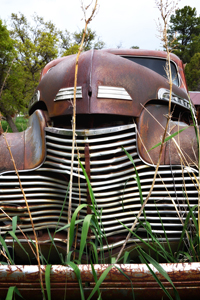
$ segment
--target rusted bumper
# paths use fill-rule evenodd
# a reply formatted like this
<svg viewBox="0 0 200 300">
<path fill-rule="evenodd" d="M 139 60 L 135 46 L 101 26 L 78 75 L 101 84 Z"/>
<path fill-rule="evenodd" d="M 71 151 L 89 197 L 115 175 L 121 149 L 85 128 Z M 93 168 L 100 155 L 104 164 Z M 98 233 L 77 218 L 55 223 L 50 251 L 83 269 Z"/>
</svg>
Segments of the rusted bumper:
<svg viewBox="0 0 200 300">
<path fill-rule="evenodd" d="M 109 299 L 113 298 L 118 299 L 133 299 L 133 290 L 135 299 L 165 299 L 165 295 L 154 279 L 146 265 L 142 264 L 122 264 L 113 266 L 100 288 L 102 295 L 102 299 Z M 24 299 L 43 299 L 40 286 L 39 277 L 38 266 L 6 266 L 0 265 L 0 295 L 4 298 L 10 286 L 17 286 Z M 177 264 L 160 264 L 171 278 L 179 294 L 181 299 L 199 299 L 200 287 L 200 263 L 181 263 Z M 81 299 L 78 280 L 77 279 L 74 270 L 70 267 L 58 265 L 53 265 L 51 269 L 50 282 L 51 280 L 51 299 L 64 299 L 66 294 L 66 299 Z M 79 265 L 82 282 L 84 290 L 85 298 L 89 296 L 95 285 L 94 279 L 90 265 Z M 153 270 L 172 296 L 174 298 L 173 288 L 155 268 L 151 266 Z M 109 265 L 104 265 L 94 265 L 98 279 Z M 45 282 L 45 266 L 41 266 L 44 280 Z M 116 266 L 124 272 L 130 280 L 127 279 L 116 267 Z M 97 300 L 97 294 L 92 298 Z"/>
</svg>

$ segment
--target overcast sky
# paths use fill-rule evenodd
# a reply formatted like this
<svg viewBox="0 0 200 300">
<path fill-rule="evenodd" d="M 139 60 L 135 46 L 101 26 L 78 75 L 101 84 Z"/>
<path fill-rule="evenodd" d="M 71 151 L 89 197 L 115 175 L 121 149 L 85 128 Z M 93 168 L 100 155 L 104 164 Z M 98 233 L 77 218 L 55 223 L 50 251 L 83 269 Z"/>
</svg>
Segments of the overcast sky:
<svg viewBox="0 0 200 300">
<path fill-rule="evenodd" d="M 99 6 L 98 13 L 90 24 L 90 28 L 96 31 L 97 35 L 106 43 L 106 48 L 115 48 L 119 45 L 124 48 L 129 48 L 132 46 L 138 46 L 142 49 L 162 49 L 160 41 L 158 38 L 157 26 L 156 24 L 160 15 L 158 9 L 155 4 L 155 0 L 98 0 Z M 11 13 L 15 13 L 22 12 L 29 20 L 35 11 L 38 16 L 43 17 L 45 21 L 51 20 L 58 28 L 63 30 L 66 29 L 70 32 L 78 31 L 84 27 L 83 15 L 80 4 L 80 0 L 0 0 L 0 18 L 8 24 Z M 187 5 L 192 7 L 196 7 L 198 16 L 200 15 L 200 0 L 180 0 L 177 8 L 181 8 Z M 91 0 L 83 0 L 85 4 L 91 3 Z"/>
</svg>

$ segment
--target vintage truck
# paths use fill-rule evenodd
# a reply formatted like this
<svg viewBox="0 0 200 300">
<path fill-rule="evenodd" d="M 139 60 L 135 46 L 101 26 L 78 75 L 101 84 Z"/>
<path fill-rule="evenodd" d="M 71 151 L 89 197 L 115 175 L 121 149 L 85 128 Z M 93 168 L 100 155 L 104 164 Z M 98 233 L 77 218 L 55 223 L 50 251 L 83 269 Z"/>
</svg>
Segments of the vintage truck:
<svg viewBox="0 0 200 300">
<path fill-rule="evenodd" d="M 130 228 L 141 207 L 141 200 L 137 183 L 134 177 L 135 173 L 134 167 L 122 148 L 122 145 L 132 157 L 139 176 L 144 200 L 149 193 L 159 155 L 160 146 L 150 151 L 151 148 L 161 141 L 167 121 L 169 98 L 169 83 L 166 73 L 166 53 L 161 51 L 129 50 L 116 49 L 118 50 L 93 50 L 82 53 L 79 60 L 78 76 L 76 94 L 76 147 L 73 173 L 72 212 L 82 203 L 92 204 L 84 175 L 78 163 L 78 155 L 90 180 L 98 209 L 102 211 L 100 223 L 105 232 L 107 243 L 103 248 L 106 257 L 108 244 L 112 251 L 112 256 L 117 254 L 127 235 L 127 230 L 120 222 Z M 49 250 L 50 238 L 46 228 L 53 234 L 56 227 L 68 186 L 71 169 L 73 96 L 74 92 L 74 75 L 76 55 L 55 59 L 43 69 L 39 84 L 29 105 L 30 123 L 28 129 L 19 133 L 7 133 L 6 138 L 11 150 L 31 212 L 40 245 L 45 253 Z M 188 212 L 187 200 L 192 207 L 197 204 L 198 190 L 195 178 L 198 174 L 198 148 L 194 126 L 190 126 L 193 121 L 191 113 L 196 114 L 195 107 L 189 99 L 182 61 L 171 53 L 171 65 L 173 84 L 171 103 L 172 107 L 172 114 L 167 134 L 172 134 L 188 126 L 188 128 L 172 139 L 165 143 L 154 188 L 145 208 L 147 220 L 160 240 L 164 240 L 163 225 L 169 240 L 173 243 L 179 240 L 183 227 L 180 216 L 184 222 Z M 18 216 L 18 224 L 22 231 L 34 240 L 31 224 L 24 199 L 5 138 L 2 134 L 0 140 L 0 198 L 1 202 L 0 223 L 2 236 L 12 229 L 11 217 Z M 65 253 L 67 236 L 66 230 L 56 233 L 55 240 L 61 252 Z M 15 258 L 18 263 L 27 263 L 26 258 L 18 245 L 15 246 Z M 57 228 L 63 227 L 67 223 L 68 201 L 67 201 Z M 17 226 L 16 235 L 27 250 L 27 242 Z M 80 219 L 85 217 L 90 210 L 85 208 L 80 211 Z M 129 249 L 135 245 L 133 236 L 126 245 Z M 143 239 L 147 239 L 145 230 L 140 227 L 139 232 Z M 58 262 L 58 256 L 52 251 L 52 263 Z M 90 239 L 95 238 L 90 231 Z M 144 222 L 144 214 L 140 218 Z"/>
<path fill-rule="evenodd" d="M 133 50 L 93 50 L 80 54 L 76 95 L 76 147 L 73 173 L 72 214 L 80 204 L 92 204 L 84 174 L 78 163 L 78 156 L 90 180 L 97 207 L 101 213 L 99 224 L 103 226 L 107 243 L 97 250 L 99 254 L 104 251 L 104 261 L 109 262 L 108 248 L 112 249 L 112 257 L 117 255 L 127 235 L 127 230 L 122 224 L 130 229 L 141 207 L 141 197 L 136 179 L 136 169 L 139 176 L 143 198 L 147 196 L 151 187 L 161 146 L 149 150 L 161 141 L 167 121 L 170 94 L 169 83 L 166 73 L 166 53 L 161 51 Z M 33 266 L 0 266 L 0 296 L 5 298 L 8 288 L 12 285 L 17 286 L 25 299 L 43 299 L 40 286 L 38 267 L 33 265 L 37 263 L 27 242 L 34 241 L 33 231 L 20 185 L 9 150 L 11 150 L 30 209 L 38 239 L 41 252 L 47 258 L 51 245 L 49 233 L 53 236 L 55 230 L 66 226 L 68 211 L 68 198 L 59 222 L 60 214 L 67 191 L 71 170 L 73 94 L 76 55 L 55 59 L 43 69 L 39 84 L 29 106 L 30 121 L 28 129 L 20 133 L 0 134 L 0 199 L 1 203 L 0 220 L 1 234 L 14 258 L 16 265 L 30 263 L 21 246 L 28 252 Z M 198 123 L 198 115 L 195 109 L 200 103 L 197 92 L 189 94 L 195 99 L 194 104 L 189 99 L 183 64 L 177 56 L 170 54 L 173 83 L 171 102 L 171 117 L 166 136 L 179 131 L 181 132 L 165 143 L 153 191 L 145 207 L 145 214 L 139 218 L 142 222 L 146 219 L 159 240 L 165 243 L 164 229 L 172 246 L 180 240 L 184 221 L 188 214 L 188 201 L 191 208 L 198 204 L 198 146 L 193 123 L 195 117 Z M 132 288 L 129 278 L 132 282 L 136 299 L 161 299 L 164 295 L 162 289 L 158 286 L 146 265 L 140 264 L 119 265 L 126 277 L 114 266 L 102 285 L 103 299 L 118 298 L 133 299 Z M 199 263 L 162 264 L 163 268 L 172 279 L 182 299 L 199 297 Z M 67 291 L 68 299 L 80 298 L 80 287 L 73 270 L 66 266 L 51 266 L 51 291 L 52 299 L 62 299 Z M 86 295 L 93 289 L 95 282 L 90 265 L 80 265 L 79 268 Z M 66 254 L 67 231 L 63 230 L 56 233 L 54 239 L 58 252 Z M 12 220 L 14 216 L 18 217 L 16 235 L 21 244 L 6 233 L 13 229 Z M 59 255 L 53 247 L 49 262 L 53 264 L 60 263 Z M 138 240 L 131 235 L 125 250 L 132 250 Z M 160 279 L 173 296 L 173 287 L 154 269 Z M 145 240 L 150 241 L 142 225 L 136 233 Z M 106 269 L 107 265 L 94 265 L 97 277 Z M 83 219 L 92 210 L 85 208 L 80 211 L 79 219 Z M 94 234 L 89 230 L 88 238 L 94 241 Z M 127 156 L 122 147 L 131 155 L 134 165 Z M 82 234 L 78 231 L 78 243 Z M 41 271 L 45 273 L 45 265 Z M 27 236 L 27 241 L 22 232 Z"/>
</svg>

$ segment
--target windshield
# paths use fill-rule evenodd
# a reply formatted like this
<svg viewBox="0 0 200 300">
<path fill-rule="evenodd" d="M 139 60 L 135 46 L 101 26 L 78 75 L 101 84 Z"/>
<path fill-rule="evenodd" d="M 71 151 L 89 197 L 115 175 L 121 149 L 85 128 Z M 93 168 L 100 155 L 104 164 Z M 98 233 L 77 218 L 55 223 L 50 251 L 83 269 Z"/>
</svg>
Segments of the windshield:
<svg viewBox="0 0 200 300">
<path fill-rule="evenodd" d="M 166 78 L 167 78 L 166 71 L 165 72 L 166 66 L 166 61 L 165 59 L 161 59 L 148 57 L 133 57 L 125 56 L 123 57 L 132 61 L 150 69 L 156 72 Z M 171 63 L 171 67 L 173 83 L 178 86 L 179 86 L 179 83 L 177 71 L 175 64 L 172 61 Z"/>
</svg>

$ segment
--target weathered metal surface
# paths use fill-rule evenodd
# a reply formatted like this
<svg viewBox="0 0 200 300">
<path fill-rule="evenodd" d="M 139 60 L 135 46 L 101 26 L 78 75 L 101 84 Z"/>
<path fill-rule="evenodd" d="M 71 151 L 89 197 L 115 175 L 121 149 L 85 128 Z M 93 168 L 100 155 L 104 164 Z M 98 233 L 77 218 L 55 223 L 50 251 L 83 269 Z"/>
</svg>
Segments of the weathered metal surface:
<svg viewBox="0 0 200 300">
<path fill-rule="evenodd" d="M 149 150 L 156 145 L 161 142 L 162 136 L 163 136 L 167 121 L 168 109 L 168 105 L 147 105 L 143 111 L 139 119 L 138 126 L 138 150 L 141 157 L 145 161 L 150 164 L 157 164 L 160 150 L 160 146 L 150 151 Z M 180 165 L 181 163 L 180 148 L 187 161 L 189 165 L 197 163 L 198 153 L 198 149 L 195 131 L 193 127 L 189 127 L 190 126 L 177 118 L 177 121 L 170 121 L 169 126 L 167 132 L 171 135 L 179 131 L 184 128 L 188 128 L 181 132 L 175 137 L 164 144 L 160 165 Z M 169 135 L 167 133 L 166 138 Z"/>
<path fill-rule="evenodd" d="M 45 148 L 46 150 L 45 141 L 45 137 L 44 130 L 46 123 L 43 112 L 38 110 L 30 117 L 30 126 L 26 131 L 18 133 L 8 133 L 0 135 L 0 173 L 5 173 L 5 172 L 14 170 L 14 166 L 6 142 L 7 141 L 13 156 L 16 166 L 17 170 L 26 170 L 33 169 L 37 167 L 44 161 L 45 155 Z"/>
<path fill-rule="evenodd" d="M 167 59 L 167 53 L 164 51 L 149 50 L 137 49 L 104 49 L 106 50 L 101 50 L 103 51 L 111 53 L 117 55 L 129 56 L 148 57 L 163 58 Z M 178 71 L 178 72 L 180 75 L 181 81 L 180 88 L 187 92 L 187 84 L 184 71 L 184 66 L 182 62 L 179 58 L 179 57 L 172 53 L 170 55 L 171 62 L 172 61 L 176 64 Z"/>
<path fill-rule="evenodd" d="M 118 265 L 112 267 L 100 288 L 102 295 L 102 299 L 110 299 L 114 297 L 121 299 L 125 297 L 128 299 L 133 299 L 133 292 L 136 299 L 163 299 L 167 298 L 162 290 L 157 283 L 146 265 L 142 264 L 124 264 Z M 38 266 L 22 266 L 0 266 L 0 293 L 1 297 L 5 297 L 7 291 L 10 286 L 17 286 L 22 295 L 26 299 L 42 299 L 42 295 L 40 287 Z M 181 300 L 190 298 L 194 299 L 198 299 L 200 290 L 200 263 L 186 263 L 184 264 L 161 264 L 162 268 L 166 271 L 179 293 Z M 53 265 L 51 268 L 50 278 L 51 286 L 51 295 L 52 299 L 64 299 L 65 292 L 68 299 L 81 299 L 80 294 L 79 284 L 74 271 L 71 267 L 58 265 Z M 94 279 L 90 265 L 78 265 L 80 272 L 81 278 L 85 296 L 89 296 L 95 285 Z M 170 283 L 151 265 L 149 265 L 172 296 L 174 297 L 173 289 Z M 98 279 L 109 266 L 109 265 L 93 265 Z M 41 266 L 43 277 L 45 283 L 45 266 Z M 127 277 L 124 276 L 116 267 L 121 269 Z M 93 299 L 98 298 L 96 293 Z"/>
<path fill-rule="evenodd" d="M 79 69 L 77 82 L 77 86 L 82 87 L 82 99 L 77 99 L 76 114 L 99 114 L 122 115 L 138 117 L 142 110 L 142 105 L 153 99 L 157 99 L 157 93 L 160 88 L 168 88 L 169 86 L 167 79 L 157 73 L 138 64 L 130 61 L 120 56 L 122 51 L 114 55 L 106 51 L 100 51 L 92 50 L 81 54 L 79 61 Z M 59 116 L 72 114 L 72 105 L 68 98 L 64 101 L 54 101 L 60 90 L 66 88 L 73 87 L 74 83 L 75 56 L 71 56 L 61 60 L 57 59 L 54 63 L 47 66 L 43 73 L 44 74 L 37 89 L 40 91 L 40 102 L 45 104 L 51 118 Z M 102 93 L 97 92 L 99 87 L 104 87 L 117 88 L 115 89 L 123 88 L 126 95 L 125 99 L 115 94 L 101 97 Z M 174 93 L 184 98 L 187 98 L 186 90 L 175 86 L 173 88 Z M 30 113 L 39 105 L 37 102 L 30 108 Z M 135 51 L 131 51 L 133 56 Z"/>
</svg>

